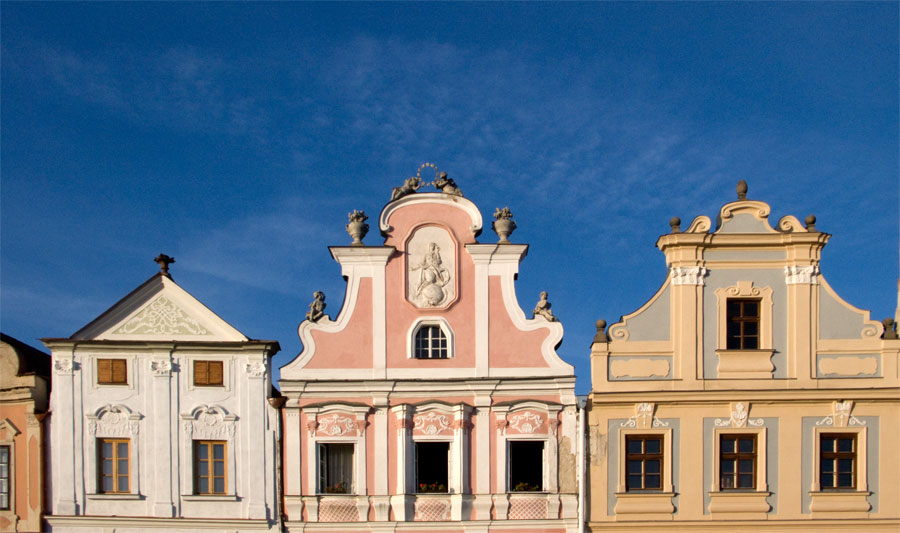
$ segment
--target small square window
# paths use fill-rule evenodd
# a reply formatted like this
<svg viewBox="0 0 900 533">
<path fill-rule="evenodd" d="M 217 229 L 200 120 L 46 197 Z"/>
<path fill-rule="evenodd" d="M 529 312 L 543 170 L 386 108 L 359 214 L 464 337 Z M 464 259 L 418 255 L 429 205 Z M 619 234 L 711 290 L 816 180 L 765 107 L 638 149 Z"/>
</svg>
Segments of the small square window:
<svg viewBox="0 0 900 533">
<path fill-rule="evenodd" d="M 130 492 L 130 441 L 126 439 L 98 439 L 98 484 L 100 493 L 117 494 L 126 494 Z"/>
<path fill-rule="evenodd" d="M 720 438 L 720 464 L 719 473 L 720 479 L 719 486 L 720 490 L 756 489 L 757 451 L 756 435 L 750 434 L 732 435 L 722 434 Z"/>
<path fill-rule="evenodd" d="M 227 480 L 226 455 L 228 444 L 224 441 L 194 441 L 194 483 L 195 493 L 200 495 L 221 494 L 226 494 Z"/>
<path fill-rule="evenodd" d="M 515 492 L 534 491 L 543 491 L 544 453 L 544 441 L 509 441 L 509 490 Z"/>
<path fill-rule="evenodd" d="M 857 443 L 856 434 L 822 433 L 820 437 L 820 466 L 819 479 L 821 490 L 827 490 L 856 489 Z"/>
<path fill-rule="evenodd" d="M 448 493 L 448 485 L 449 442 L 416 442 L 416 492 L 421 493 Z"/>
<path fill-rule="evenodd" d="M 727 350 L 755 350 L 759 348 L 760 301 L 756 299 L 727 299 L 726 312 L 727 323 L 726 327 L 727 335 Z"/>
<path fill-rule="evenodd" d="M 626 491 L 655 490 L 661 490 L 663 478 L 663 435 L 626 435 Z"/>
<path fill-rule="evenodd" d="M 195 386 L 222 386 L 224 377 L 223 372 L 223 361 L 213 361 L 195 360 L 193 363 L 193 381 Z"/>
<path fill-rule="evenodd" d="M 97 359 L 97 384 L 122 384 L 127 385 L 127 363 L 125 359 Z"/>
<path fill-rule="evenodd" d="M 320 494 L 353 494 L 353 486 L 354 444 L 346 443 L 324 443 L 318 445 L 319 473 L 319 486 L 318 490 Z"/>
</svg>

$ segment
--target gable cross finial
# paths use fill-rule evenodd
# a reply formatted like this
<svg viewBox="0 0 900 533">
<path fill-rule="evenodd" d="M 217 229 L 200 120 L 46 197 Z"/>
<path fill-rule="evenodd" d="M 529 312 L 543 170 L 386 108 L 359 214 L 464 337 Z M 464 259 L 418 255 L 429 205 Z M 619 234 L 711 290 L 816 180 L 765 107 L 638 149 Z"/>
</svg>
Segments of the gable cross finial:
<svg viewBox="0 0 900 533">
<path fill-rule="evenodd" d="M 175 262 L 175 258 L 169 256 L 161 253 L 153 260 L 159 264 L 161 273 L 166 276 L 171 278 L 171 275 L 169 273 L 169 265 Z"/>
</svg>

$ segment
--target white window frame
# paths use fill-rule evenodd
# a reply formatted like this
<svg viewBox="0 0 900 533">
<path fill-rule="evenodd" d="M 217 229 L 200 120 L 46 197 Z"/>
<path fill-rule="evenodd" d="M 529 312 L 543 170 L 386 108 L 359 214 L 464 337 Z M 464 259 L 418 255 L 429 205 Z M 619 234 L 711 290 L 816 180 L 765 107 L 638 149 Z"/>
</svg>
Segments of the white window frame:
<svg viewBox="0 0 900 533">
<path fill-rule="evenodd" d="M 867 426 L 846 426 L 844 427 L 830 427 L 826 428 L 818 427 L 814 428 L 814 464 L 812 486 L 811 491 L 817 493 L 841 494 L 868 493 L 867 472 Z M 834 489 L 822 490 L 820 483 L 821 449 L 821 436 L 828 434 L 856 434 L 856 487 L 852 489 Z"/>
<path fill-rule="evenodd" d="M 87 416 L 90 436 L 85 452 L 85 483 L 86 491 L 88 499 L 137 499 L 141 497 L 140 482 L 140 425 L 143 416 L 120 404 L 102 406 Z M 99 476 L 98 451 L 97 444 L 100 439 L 129 439 L 129 493 L 101 493 L 98 481 Z M 119 431 L 110 431 L 111 428 L 99 423 L 104 413 L 109 407 L 114 407 L 123 413 L 127 414 L 127 421 L 123 421 L 119 427 Z"/>
<path fill-rule="evenodd" d="M 644 428 L 630 429 L 620 428 L 619 433 L 617 494 L 653 495 L 673 493 L 673 481 L 672 477 L 673 467 L 673 456 L 672 452 L 673 442 L 673 433 L 672 428 Z M 661 490 L 652 490 L 626 491 L 626 476 L 627 460 L 626 437 L 631 435 L 661 435 L 663 439 L 663 477 Z"/>
<path fill-rule="evenodd" d="M 190 413 L 181 415 L 183 435 L 181 439 L 181 464 L 186 466 L 181 469 L 182 492 L 180 496 L 183 501 L 224 501 L 236 500 L 236 486 L 237 470 L 236 459 L 242 451 L 238 449 L 240 440 L 235 438 L 237 430 L 237 417 L 218 405 L 203 405 L 194 408 Z M 226 494 L 197 494 L 195 484 L 195 461 L 194 452 L 195 448 L 194 441 L 224 441 L 226 445 Z M 194 433 L 193 422 L 198 420 L 200 415 L 207 409 L 211 409 L 222 416 L 222 421 L 214 428 L 216 433 Z"/>
<path fill-rule="evenodd" d="M 766 444 L 767 432 L 765 427 L 753 428 L 729 428 L 715 428 L 713 435 L 714 441 L 713 448 L 712 467 L 713 477 L 710 489 L 711 493 L 723 494 L 746 493 L 756 492 L 761 493 L 768 493 L 767 474 L 767 451 Z M 721 457 L 720 456 L 721 435 L 756 435 L 756 477 L 754 481 L 755 489 L 732 489 L 720 490 Z"/>
<path fill-rule="evenodd" d="M 509 486 L 509 462 L 508 441 L 539 440 L 544 441 L 544 472 L 541 493 L 558 493 L 558 447 L 557 430 L 550 427 L 550 422 L 557 420 L 562 407 L 535 401 L 526 401 L 506 406 L 493 406 L 494 415 L 500 416 L 502 421 L 506 421 L 509 417 L 520 411 L 537 411 L 546 415 L 547 427 L 540 433 L 525 434 L 521 433 L 510 434 L 505 429 L 497 433 L 497 462 L 496 469 L 497 489 L 498 493 L 512 493 Z"/>
<path fill-rule="evenodd" d="M 550 477 L 550 469 L 548 456 L 550 451 L 549 436 L 522 436 L 516 435 L 506 439 L 506 478 L 505 482 L 507 490 L 510 494 L 544 494 L 549 492 L 548 489 Z M 521 492 L 513 491 L 510 481 L 511 472 L 512 468 L 511 463 L 511 455 L 509 451 L 510 445 L 515 442 L 540 442 L 543 444 L 542 459 L 542 476 L 541 489 L 538 491 L 529 491 Z"/>
<path fill-rule="evenodd" d="M 317 435 L 317 429 L 308 430 L 307 463 L 310 467 L 307 474 L 306 494 L 324 497 L 341 497 L 346 495 L 319 493 L 319 449 L 318 444 L 335 443 L 354 444 L 353 480 L 351 490 L 346 496 L 367 495 L 366 435 L 365 424 L 359 424 L 356 429 L 356 435 L 340 436 L 324 436 Z M 306 407 L 301 410 L 309 422 L 316 421 L 318 417 L 334 413 L 350 414 L 353 419 L 354 423 L 364 422 L 370 407 L 344 404 L 333 404 L 323 407 Z"/>
<path fill-rule="evenodd" d="M 186 368 L 187 379 L 187 387 L 188 391 L 221 393 L 223 391 L 228 392 L 232 390 L 231 380 L 233 363 L 234 357 L 221 355 L 192 354 L 183 358 Z M 223 365 L 223 385 L 216 385 L 210 386 L 202 385 L 198 386 L 194 384 L 194 361 L 221 361 Z"/>
<path fill-rule="evenodd" d="M 413 490 L 412 492 L 418 495 L 425 494 L 447 494 L 447 495 L 459 493 L 459 491 L 454 489 L 457 484 L 454 483 L 455 449 L 455 444 L 454 439 L 450 436 L 442 435 L 440 436 L 413 436 L 411 450 L 411 456 L 412 468 L 410 474 Z M 446 493 L 442 493 L 418 492 L 418 478 L 417 443 L 448 443 L 447 458 L 447 489 Z"/>
<path fill-rule="evenodd" d="M 408 340 L 407 345 L 407 358 L 425 361 L 434 360 L 446 360 L 442 359 L 417 358 L 415 352 L 415 336 L 422 327 L 433 326 L 438 326 L 446 337 L 447 341 L 447 359 L 452 359 L 455 355 L 455 337 L 452 329 L 448 321 L 441 317 L 431 316 L 433 317 L 423 317 L 414 322 L 409 329 L 407 335 Z"/>
<path fill-rule="evenodd" d="M 0 516 L 14 523 L 17 516 L 16 511 L 15 490 L 16 492 L 15 473 L 15 437 L 21 433 L 18 430 L 9 419 L 0 420 L 0 430 L 5 434 L 6 438 L 0 441 L 0 445 L 9 447 L 9 509 L 0 509 Z"/>
<path fill-rule="evenodd" d="M 357 485 L 357 447 L 356 438 L 350 438 L 346 439 L 316 439 L 315 443 L 316 453 L 316 461 L 315 465 L 316 483 L 317 486 L 315 494 L 322 496 L 354 496 L 358 494 L 356 489 Z M 329 444 L 351 444 L 353 451 L 353 470 L 351 474 L 351 485 L 348 492 L 344 494 L 336 493 L 326 493 L 320 483 L 321 477 L 321 467 L 322 459 L 321 455 L 322 447 Z"/>
<path fill-rule="evenodd" d="M 92 377 L 91 385 L 94 390 L 110 388 L 111 389 L 135 389 L 138 375 L 137 370 L 137 366 L 135 363 L 135 354 L 94 354 L 87 358 L 90 364 L 91 368 L 90 372 Z M 98 359 L 118 359 L 125 360 L 126 364 L 126 378 L 127 382 L 123 384 L 99 383 Z"/>
</svg>

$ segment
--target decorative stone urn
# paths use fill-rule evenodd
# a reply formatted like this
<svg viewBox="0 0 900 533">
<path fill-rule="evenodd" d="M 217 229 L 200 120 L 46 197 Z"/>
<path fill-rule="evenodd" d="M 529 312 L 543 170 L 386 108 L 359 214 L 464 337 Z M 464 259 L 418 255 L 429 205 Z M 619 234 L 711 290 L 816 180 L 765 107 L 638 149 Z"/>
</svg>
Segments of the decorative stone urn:
<svg viewBox="0 0 900 533">
<path fill-rule="evenodd" d="M 353 240 L 350 246 L 364 246 L 363 240 L 369 229 L 369 225 L 365 223 L 368 218 L 365 212 L 355 210 L 348 214 L 349 222 L 346 226 L 346 230 Z"/>
<path fill-rule="evenodd" d="M 492 227 L 495 232 L 500 237 L 499 244 L 509 244 L 510 242 L 508 238 L 516 228 L 516 224 L 512 219 L 513 215 L 508 206 L 503 208 L 496 208 L 494 215 L 495 221 L 493 222 Z"/>
</svg>

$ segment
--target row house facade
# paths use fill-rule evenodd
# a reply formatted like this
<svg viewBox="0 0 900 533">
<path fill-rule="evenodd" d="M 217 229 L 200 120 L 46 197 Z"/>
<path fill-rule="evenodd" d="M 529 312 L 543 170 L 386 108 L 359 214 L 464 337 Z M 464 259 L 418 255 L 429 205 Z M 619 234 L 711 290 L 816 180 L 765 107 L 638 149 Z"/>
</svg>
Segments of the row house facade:
<svg viewBox="0 0 900 533">
<path fill-rule="evenodd" d="M 50 390 L 50 356 L 5 334 L 0 334 L 0 531 L 37 532 L 42 531 L 42 521 L 44 486 L 44 464 L 43 457 L 45 437 L 42 424 L 48 409 Z"/>
<path fill-rule="evenodd" d="M 517 302 L 514 280 L 529 247 L 507 240 L 514 226 L 509 209 L 497 209 L 494 226 L 502 241 L 488 245 L 476 241 L 483 224 L 479 210 L 442 174 L 435 181 L 441 192 L 416 192 L 417 178 L 408 179 L 379 214 L 377 222 L 384 244 L 369 246 L 360 241 L 367 229 L 365 213 L 353 212 L 347 228 L 355 243 L 329 248 L 348 284 L 342 305 L 334 319 L 323 313 L 324 295 L 317 293 L 306 319 L 298 328 L 305 350 L 281 370 L 280 389 L 285 398 L 283 454 L 286 531 L 520 531 L 573 532 L 579 529 L 579 412 L 574 390 L 574 369 L 555 353 L 564 331 L 552 312 L 545 293 L 539 296 L 533 317 L 527 317 Z"/>
<path fill-rule="evenodd" d="M 159 255 L 160 271 L 71 337 L 41 339 L 52 352 L 53 392 L 51 399 L 47 526 L 51 531 L 94 531 L 139 532 L 157 528 L 180 532 L 277 530 L 279 512 L 275 459 L 279 418 L 277 409 L 271 405 L 271 357 L 279 350 L 278 342 L 248 339 L 175 283 L 167 270 L 173 259 Z"/>
<path fill-rule="evenodd" d="M 722 206 L 714 225 L 708 216 L 698 216 L 685 229 L 673 218 L 670 231 L 655 243 L 664 254 L 669 273 L 659 290 L 641 307 L 604 331 L 602 321 L 591 349 L 592 390 L 589 399 L 589 525 L 592 531 L 645 529 L 657 531 L 721 530 L 738 527 L 784 531 L 867 530 L 897 531 L 900 526 L 900 423 L 900 383 L 897 378 L 900 343 L 889 319 L 881 323 L 839 298 L 820 270 L 821 251 L 831 236 L 816 229 L 814 216 L 802 223 L 794 216 L 784 216 L 772 228 L 768 203 L 746 199 L 747 186 L 738 184 L 738 200 Z"/>
</svg>

